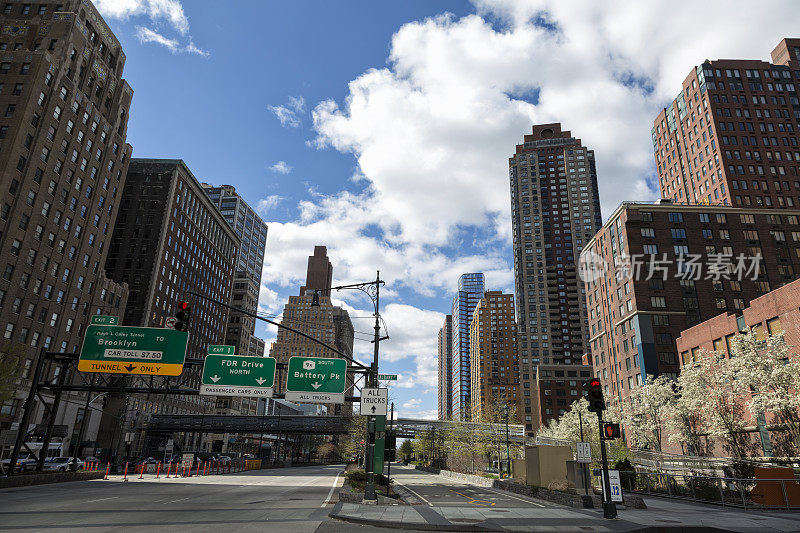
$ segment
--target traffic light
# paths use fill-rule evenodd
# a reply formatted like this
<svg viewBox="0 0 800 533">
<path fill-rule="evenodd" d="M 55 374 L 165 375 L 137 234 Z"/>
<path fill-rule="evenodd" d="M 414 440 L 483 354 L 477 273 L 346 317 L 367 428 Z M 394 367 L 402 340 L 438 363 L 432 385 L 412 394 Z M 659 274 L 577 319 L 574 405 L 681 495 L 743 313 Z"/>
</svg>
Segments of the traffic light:
<svg viewBox="0 0 800 533">
<path fill-rule="evenodd" d="M 617 423 L 611 423 L 607 422 L 603 424 L 604 439 L 609 440 L 621 438 L 621 434 L 620 425 Z"/>
<path fill-rule="evenodd" d="M 589 404 L 588 410 L 591 412 L 600 413 L 605 409 L 605 403 L 601 383 L 598 378 L 591 378 L 584 383 L 584 388 L 586 392 L 586 398 Z"/>
<path fill-rule="evenodd" d="M 178 331 L 184 332 L 188 331 L 189 321 L 190 321 L 191 309 L 189 302 L 185 301 L 179 301 L 177 305 L 177 311 L 175 315 L 176 321 L 174 325 L 174 329 Z"/>
<path fill-rule="evenodd" d="M 396 431 L 386 431 L 385 438 L 385 460 L 392 462 L 396 460 Z"/>
</svg>

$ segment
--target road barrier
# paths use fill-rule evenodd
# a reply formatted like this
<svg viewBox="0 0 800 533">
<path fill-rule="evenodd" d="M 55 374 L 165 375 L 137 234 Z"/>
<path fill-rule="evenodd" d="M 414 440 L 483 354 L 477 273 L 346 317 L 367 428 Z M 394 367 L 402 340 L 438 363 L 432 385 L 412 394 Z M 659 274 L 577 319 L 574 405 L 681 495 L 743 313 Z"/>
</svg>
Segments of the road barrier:
<svg viewBox="0 0 800 533">
<path fill-rule="evenodd" d="M 127 475 L 128 467 L 129 463 L 127 462 L 126 462 L 124 470 L 124 474 L 123 481 L 127 481 Z"/>
<path fill-rule="evenodd" d="M 102 479 L 107 480 L 108 480 L 108 477 L 110 469 L 110 463 L 111 462 L 107 463 L 107 466 L 104 478 Z"/>
<path fill-rule="evenodd" d="M 161 467 L 161 462 L 159 461 L 157 466 L 156 479 L 159 479 Z"/>
</svg>

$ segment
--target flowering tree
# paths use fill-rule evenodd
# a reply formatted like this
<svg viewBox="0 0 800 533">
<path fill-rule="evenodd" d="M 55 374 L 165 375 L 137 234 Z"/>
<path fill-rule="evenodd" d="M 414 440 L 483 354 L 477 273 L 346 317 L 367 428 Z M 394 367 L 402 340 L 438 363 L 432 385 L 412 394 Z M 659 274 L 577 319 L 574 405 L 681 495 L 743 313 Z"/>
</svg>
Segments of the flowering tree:
<svg viewBox="0 0 800 533">
<path fill-rule="evenodd" d="M 633 446 L 658 451 L 662 451 L 662 443 L 668 419 L 674 411 L 676 399 L 673 381 L 665 376 L 654 377 L 649 375 L 643 386 L 632 388 L 624 404 L 622 418 L 626 431 L 627 436 Z"/>
<path fill-rule="evenodd" d="M 772 413 L 787 429 L 796 452 L 800 449 L 800 419 L 797 414 L 800 407 L 800 360 L 786 344 L 782 334 L 767 337 L 765 341 L 760 341 L 752 332 L 744 335 L 737 335 L 733 340 L 731 348 L 731 362 L 742 384 L 754 391 L 747 405 L 748 409 L 754 418 L 761 414 Z"/>
<path fill-rule="evenodd" d="M 747 422 L 745 416 L 745 405 L 749 398 L 749 388 L 743 379 L 740 379 L 739 365 L 716 353 L 708 353 L 701 350 L 699 360 L 683 368 L 678 380 L 681 392 L 681 399 L 693 406 L 704 420 L 709 435 L 720 440 L 726 452 L 736 459 L 746 458 L 750 450 L 751 438 L 744 431 Z"/>
</svg>

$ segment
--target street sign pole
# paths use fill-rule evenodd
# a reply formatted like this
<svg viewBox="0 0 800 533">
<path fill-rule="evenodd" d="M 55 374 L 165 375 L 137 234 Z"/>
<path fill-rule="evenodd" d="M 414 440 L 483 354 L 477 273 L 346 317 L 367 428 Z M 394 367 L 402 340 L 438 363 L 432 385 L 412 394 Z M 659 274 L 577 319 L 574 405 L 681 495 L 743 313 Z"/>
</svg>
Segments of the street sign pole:
<svg viewBox="0 0 800 533">
<path fill-rule="evenodd" d="M 367 448 L 368 457 L 366 467 L 365 500 L 377 500 L 377 496 L 375 487 L 374 468 L 374 463 L 376 440 L 376 427 L 377 417 L 369 415 L 368 427 L 369 429 L 369 444 Z M 378 372 L 380 329 L 379 300 L 380 276 L 378 270 L 375 285 L 375 313 L 374 336 L 374 356 L 370 371 L 368 375 L 369 379 L 368 387 L 373 388 L 378 388 Z"/>
</svg>

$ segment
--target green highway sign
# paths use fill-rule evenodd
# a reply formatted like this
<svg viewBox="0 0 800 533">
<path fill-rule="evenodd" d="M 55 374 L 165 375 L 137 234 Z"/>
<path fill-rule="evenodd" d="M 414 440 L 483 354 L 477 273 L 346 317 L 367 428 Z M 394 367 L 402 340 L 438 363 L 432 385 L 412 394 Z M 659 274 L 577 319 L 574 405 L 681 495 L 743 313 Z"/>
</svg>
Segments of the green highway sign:
<svg viewBox="0 0 800 533">
<path fill-rule="evenodd" d="M 91 316 L 90 323 L 92 325 L 118 325 L 119 321 L 119 317 L 115 316 L 97 315 Z"/>
<path fill-rule="evenodd" d="M 347 363 L 346 359 L 331 358 L 291 357 L 288 364 L 285 400 L 302 403 L 344 403 L 344 393 L 346 381 Z"/>
<path fill-rule="evenodd" d="M 223 355 L 209 354 L 205 359 L 200 389 L 200 395 L 235 396 L 272 397 L 275 377 L 276 362 L 275 358 L 255 357 L 236 355 Z"/>
<path fill-rule="evenodd" d="M 229 345 L 208 345 L 208 353 L 215 355 L 235 355 L 235 346 Z"/>
<path fill-rule="evenodd" d="M 78 371 L 89 372 L 161 375 L 176 376 L 181 374 L 187 347 L 188 333 L 164 328 L 152 328 L 106 325 L 87 325 L 78 365 Z"/>
<path fill-rule="evenodd" d="M 385 374 L 378 374 L 378 380 L 386 381 L 393 380 L 397 380 L 398 376 L 397 375 Z"/>
</svg>

